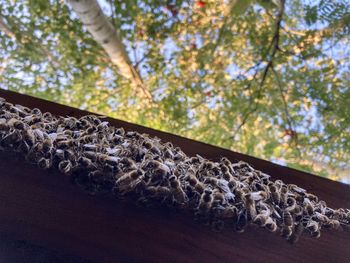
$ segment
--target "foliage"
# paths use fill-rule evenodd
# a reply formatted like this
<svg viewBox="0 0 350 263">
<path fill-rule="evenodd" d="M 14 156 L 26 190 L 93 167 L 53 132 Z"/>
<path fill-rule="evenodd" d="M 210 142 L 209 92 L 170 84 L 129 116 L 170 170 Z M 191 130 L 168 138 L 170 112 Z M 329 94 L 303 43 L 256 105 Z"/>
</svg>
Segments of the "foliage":
<svg viewBox="0 0 350 263">
<path fill-rule="evenodd" d="M 308 170 L 337 180 L 349 168 L 350 146 L 350 70 L 349 29 L 350 5 L 347 0 L 329 1 L 287 1 L 284 5 L 284 0 L 206 1 L 179 0 L 175 1 L 140 0 L 100 2 L 105 12 L 120 31 L 128 50 L 131 59 L 140 72 L 154 99 L 153 103 L 144 102 L 133 92 L 128 81 L 118 74 L 101 47 L 96 44 L 64 1 L 16 1 L 2 0 L 0 16 L 13 35 L 0 31 L 1 51 L 0 88 L 7 88 L 170 132 L 270 160 L 285 163 L 295 168 Z"/>
</svg>

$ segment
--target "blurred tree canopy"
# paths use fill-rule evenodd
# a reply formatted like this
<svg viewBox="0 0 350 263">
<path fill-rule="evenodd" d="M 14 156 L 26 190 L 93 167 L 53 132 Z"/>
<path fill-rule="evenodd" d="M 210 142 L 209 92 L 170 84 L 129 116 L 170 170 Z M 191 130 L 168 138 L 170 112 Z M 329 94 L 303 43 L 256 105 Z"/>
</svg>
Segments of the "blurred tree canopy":
<svg viewBox="0 0 350 263">
<path fill-rule="evenodd" d="M 151 102 L 144 100 L 131 87 L 130 81 L 121 76 L 101 46 L 97 44 L 81 23 L 69 5 L 63 0 L 39 0 L 31 1 L 1 0 L 0 11 L 0 88 L 17 91 L 188 137 L 301 169 L 339 180 L 350 182 L 350 48 L 350 4 L 348 0 L 322 1 L 290 0 L 220 0 L 202 1 L 186 0 L 166 1 L 144 0 L 99 0 L 100 5 L 114 26 L 119 30 L 131 61 L 137 69 L 153 98 Z"/>
</svg>

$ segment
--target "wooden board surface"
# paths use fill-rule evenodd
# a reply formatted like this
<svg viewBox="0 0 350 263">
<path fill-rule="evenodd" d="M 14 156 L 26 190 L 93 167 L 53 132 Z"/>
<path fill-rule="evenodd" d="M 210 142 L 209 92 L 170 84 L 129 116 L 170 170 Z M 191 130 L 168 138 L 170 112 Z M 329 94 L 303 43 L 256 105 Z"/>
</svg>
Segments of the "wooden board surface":
<svg viewBox="0 0 350 263">
<path fill-rule="evenodd" d="M 290 245 L 276 234 L 272 234 L 264 230 L 251 227 L 244 234 L 238 234 L 228 229 L 222 233 L 214 233 L 204 226 L 195 224 L 190 215 L 163 210 L 147 210 L 125 203 L 121 203 L 109 197 L 92 197 L 82 192 L 70 183 L 67 177 L 51 171 L 43 171 L 24 163 L 13 156 L 1 153 L 0 161 L 0 262 L 168 262 L 350 262 L 350 231 L 334 232 L 324 232 L 319 240 L 303 237 L 296 245 Z M 140 126 L 117 120 L 108 119 L 115 126 L 147 133 L 179 146 L 189 155 L 199 154 L 214 160 L 226 155 L 230 160 L 243 160 L 251 163 L 254 167 L 272 175 L 273 179 L 281 179 L 288 183 L 295 183 L 316 194 L 334 208 L 343 207 L 350 207 L 350 186 L 284 167 L 262 160 Z M 0 90 L 0 96 L 12 103 L 16 103 L 61 115 L 80 116 L 88 112 L 7 91 Z"/>
</svg>

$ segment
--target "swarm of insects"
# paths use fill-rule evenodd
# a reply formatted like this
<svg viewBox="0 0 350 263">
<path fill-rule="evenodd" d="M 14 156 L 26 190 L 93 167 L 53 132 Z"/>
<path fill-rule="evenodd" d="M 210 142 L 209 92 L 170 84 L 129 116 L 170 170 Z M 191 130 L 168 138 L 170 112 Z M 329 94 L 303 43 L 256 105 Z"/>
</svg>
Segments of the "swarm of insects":
<svg viewBox="0 0 350 263">
<path fill-rule="evenodd" d="M 307 233 L 318 239 L 323 228 L 338 229 L 350 225 L 350 209 L 330 209 L 324 201 L 319 200 L 316 196 L 293 184 L 286 184 L 279 180 L 272 181 L 270 176 L 252 168 L 249 164 L 244 162 L 232 163 L 225 157 L 218 162 L 212 162 L 200 156 L 190 157 L 170 143 L 163 143 L 157 138 L 135 132 L 127 132 L 122 128 L 113 127 L 101 117 L 89 115 L 80 118 L 55 116 L 47 112 L 43 113 L 38 109 L 30 109 L 24 106 L 10 104 L 0 97 L 0 151 L 19 152 L 27 161 L 43 169 L 56 169 L 71 178 L 73 182 L 92 194 L 111 193 L 120 198 L 132 200 L 143 206 L 152 207 L 160 205 L 192 210 L 196 221 L 212 226 L 213 231 L 219 231 L 228 226 L 238 232 L 243 232 L 248 225 L 255 225 L 273 232 L 279 232 L 282 237 L 293 243 L 297 241 L 302 233 Z"/>
</svg>

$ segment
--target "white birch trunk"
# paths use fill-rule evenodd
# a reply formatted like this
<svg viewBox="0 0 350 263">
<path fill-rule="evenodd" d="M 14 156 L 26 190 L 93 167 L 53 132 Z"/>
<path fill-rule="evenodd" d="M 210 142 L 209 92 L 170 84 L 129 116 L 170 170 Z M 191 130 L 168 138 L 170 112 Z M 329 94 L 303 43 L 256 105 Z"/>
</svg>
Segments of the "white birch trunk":
<svg viewBox="0 0 350 263">
<path fill-rule="evenodd" d="M 109 56 L 113 64 L 117 66 L 121 75 L 125 77 L 131 81 L 135 89 L 142 92 L 142 95 L 149 99 L 151 98 L 151 94 L 149 92 L 144 86 L 141 78 L 139 74 L 132 64 L 125 49 L 118 32 L 104 14 L 96 0 L 67 0 L 80 19 L 87 30 L 91 33 L 93 37 L 104 49 Z"/>
</svg>

